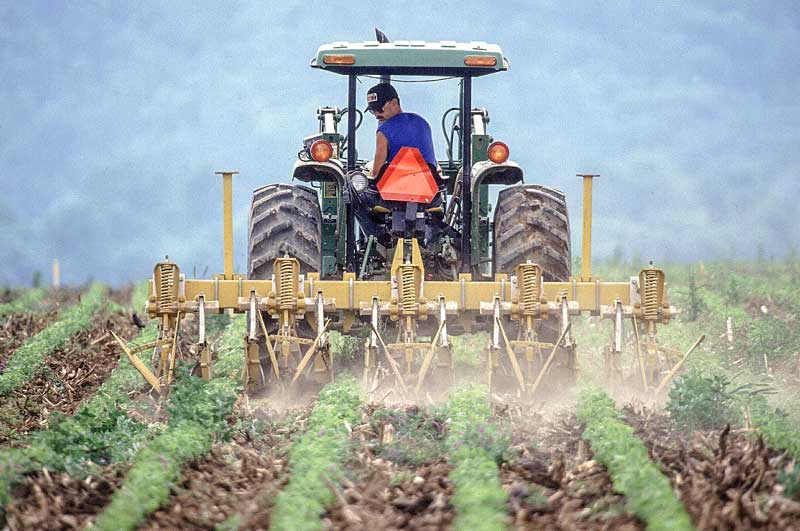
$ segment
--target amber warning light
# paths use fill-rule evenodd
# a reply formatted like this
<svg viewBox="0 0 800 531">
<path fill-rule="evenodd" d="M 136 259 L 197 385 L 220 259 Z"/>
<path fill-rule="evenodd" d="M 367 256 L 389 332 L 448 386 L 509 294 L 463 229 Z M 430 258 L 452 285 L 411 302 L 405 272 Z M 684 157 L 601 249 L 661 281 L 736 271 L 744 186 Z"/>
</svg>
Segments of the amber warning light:
<svg viewBox="0 0 800 531">
<path fill-rule="evenodd" d="M 329 142 L 322 140 L 317 140 L 311 145 L 310 150 L 310 154 L 313 160 L 320 162 L 326 162 L 331 158 L 333 154 L 333 150 L 332 146 Z"/>
<path fill-rule="evenodd" d="M 465 57 L 464 62 L 466 66 L 482 66 L 489 67 L 496 66 L 497 62 L 497 58 L 493 56 L 471 55 Z"/>
<path fill-rule="evenodd" d="M 323 56 L 323 60 L 324 64 L 341 65 L 351 65 L 355 64 L 355 56 L 351 55 L 343 54 L 327 54 Z"/>
<path fill-rule="evenodd" d="M 494 142 L 488 147 L 487 154 L 488 158 L 493 162 L 499 164 L 504 162 L 508 159 L 509 155 L 509 148 L 505 143 L 501 142 Z"/>
</svg>

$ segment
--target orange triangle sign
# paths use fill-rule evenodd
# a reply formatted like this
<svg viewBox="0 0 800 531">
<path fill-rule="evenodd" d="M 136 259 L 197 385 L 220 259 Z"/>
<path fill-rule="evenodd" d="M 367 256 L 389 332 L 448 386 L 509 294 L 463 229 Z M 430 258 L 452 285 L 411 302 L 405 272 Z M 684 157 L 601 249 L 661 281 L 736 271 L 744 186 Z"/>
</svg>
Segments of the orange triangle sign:
<svg viewBox="0 0 800 531">
<path fill-rule="evenodd" d="M 427 163 L 418 149 L 411 147 L 402 147 L 384 173 L 377 185 L 382 199 L 390 201 L 408 201 L 427 204 L 431 202 L 438 192 L 438 187 L 434 177 Z"/>
</svg>

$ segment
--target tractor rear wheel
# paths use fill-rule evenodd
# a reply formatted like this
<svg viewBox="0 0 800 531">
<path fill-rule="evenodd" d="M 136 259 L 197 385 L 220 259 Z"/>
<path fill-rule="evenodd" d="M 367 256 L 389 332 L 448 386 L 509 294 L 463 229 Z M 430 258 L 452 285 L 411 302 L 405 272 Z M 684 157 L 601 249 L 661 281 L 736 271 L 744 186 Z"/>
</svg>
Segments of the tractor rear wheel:
<svg viewBox="0 0 800 531">
<path fill-rule="evenodd" d="M 248 242 L 248 279 L 268 280 L 272 277 L 274 259 L 288 255 L 299 260 L 301 274 L 321 271 L 322 242 L 321 231 L 321 212 L 317 194 L 314 189 L 304 186 L 279 183 L 267 185 L 254 190 L 250 212 Z M 269 380 L 273 373 L 264 342 L 264 335 L 259 326 L 256 333 L 259 343 L 259 355 L 264 373 Z M 307 320 L 297 321 L 297 335 L 312 339 L 317 334 Z M 276 322 L 264 313 L 264 319 L 270 334 L 276 333 Z M 281 368 L 282 374 L 291 375 L 299 358 L 289 360 L 290 366 Z"/>
<path fill-rule="evenodd" d="M 571 273 L 570 229 L 567 207 L 564 194 L 557 190 L 534 184 L 510 187 L 499 193 L 494 222 L 494 272 L 513 274 L 516 266 L 529 260 L 540 265 L 545 281 L 568 281 Z"/>
<path fill-rule="evenodd" d="M 274 260 L 287 254 L 299 260 L 301 274 L 320 271 L 322 251 L 321 226 L 321 213 L 317 193 L 314 189 L 308 187 L 281 183 L 267 185 L 254 190 L 250 211 L 248 247 L 248 278 L 262 280 L 272 278 Z"/>
<path fill-rule="evenodd" d="M 571 252 L 569 219 L 565 196 L 561 191 L 535 184 L 513 186 L 503 190 L 499 194 L 494 219 L 494 235 L 493 256 L 494 272 L 499 273 L 515 274 L 516 265 L 530 261 L 541 266 L 544 281 L 569 281 L 571 273 Z M 574 348 L 560 347 L 545 383 L 552 382 L 556 386 L 561 383 L 575 381 L 575 357 Z M 560 325 L 555 321 L 538 321 L 537 334 L 539 341 L 555 343 L 560 336 Z M 542 349 L 542 355 L 546 358 L 550 353 L 549 349 Z M 510 323 L 512 333 L 518 331 L 514 323 Z M 541 359 L 536 370 L 541 366 Z"/>
</svg>

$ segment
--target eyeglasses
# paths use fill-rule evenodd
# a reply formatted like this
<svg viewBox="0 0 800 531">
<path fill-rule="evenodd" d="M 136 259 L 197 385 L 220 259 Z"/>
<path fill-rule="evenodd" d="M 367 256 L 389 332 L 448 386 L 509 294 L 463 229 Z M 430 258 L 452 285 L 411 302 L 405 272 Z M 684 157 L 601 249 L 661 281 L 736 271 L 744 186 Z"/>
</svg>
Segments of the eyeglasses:
<svg viewBox="0 0 800 531">
<path fill-rule="evenodd" d="M 380 109 L 369 109 L 369 111 L 367 111 L 373 115 L 376 115 L 383 112 L 385 107 L 388 102 L 388 101 L 382 105 Z"/>
</svg>

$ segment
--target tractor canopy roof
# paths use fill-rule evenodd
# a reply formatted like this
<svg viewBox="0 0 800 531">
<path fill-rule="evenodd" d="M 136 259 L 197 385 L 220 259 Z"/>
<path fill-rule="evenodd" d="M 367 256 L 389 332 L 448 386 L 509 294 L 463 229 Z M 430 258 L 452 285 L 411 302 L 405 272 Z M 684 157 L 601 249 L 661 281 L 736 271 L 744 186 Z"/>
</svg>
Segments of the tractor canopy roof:
<svg viewBox="0 0 800 531">
<path fill-rule="evenodd" d="M 315 57 L 311 63 L 311 67 L 346 75 L 424 75 L 463 76 L 475 77 L 507 70 L 509 66 L 509 62 L 498 45 L 481 42 L 458 43 L 453 41 L 430 42 L 422 41 L 398 41 L 383 43 L 376 41 L 352 42 L 336 42 L 320 46 Z"/>
</svg>

